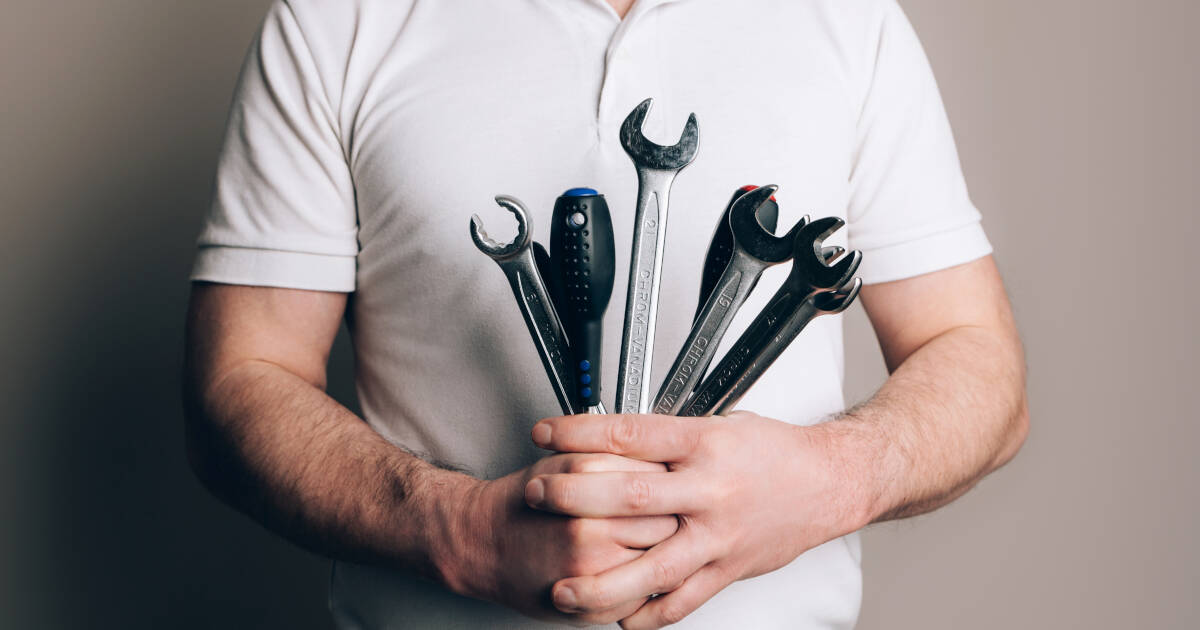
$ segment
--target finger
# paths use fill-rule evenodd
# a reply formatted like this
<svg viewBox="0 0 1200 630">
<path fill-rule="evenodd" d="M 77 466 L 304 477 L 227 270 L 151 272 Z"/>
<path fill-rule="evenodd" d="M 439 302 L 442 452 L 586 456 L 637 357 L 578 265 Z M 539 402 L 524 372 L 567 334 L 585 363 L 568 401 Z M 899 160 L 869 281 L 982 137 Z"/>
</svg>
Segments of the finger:
<svg viewBox="0 0 1200 630">
<path fill-rule="evenodd" d="M 595 625 L 609 625 L 617 622 L 632 615 L 647 602 L 650 598 L 642 598 L 642 599 L 625 603 L 616 607 L 603 611 L 577 614 L 571 616 L 571 619 L 581 622 L 586 625 L 590 626 Z"/>
<path fill-rule="evenodd" d="M 645 516 L 695 513 L 704 503 L 703 493 L 691 474 L 676 472 L 599 472 L 579 474 L 554 474 L 538 475 L 527 484 L 525 494 L 528 505 L 533 508 L 573 516 L 591 518 L 604 518 L 620 516 Z"/>
<path fill-rule="evenodd" d="M 554 456 L 556 469 L 544 472 L 577 473 L 612 472 L 626 471 L 633 472 L 666 472 L 665 464 L 634 459 L 606 453 L 568 453 Z"/>
<path fill-rule="evenodd" d="M 702 430 L 711 420 L 648 414 L 582 414 L 542 420 L 533 427 L 532 436 L 535 443 L 542 448 L 564 452 L 610 453 L 647 461 L 674 462 L 686 458 L 693 450 Z"/>
<path fill-rule="evenodd" d="M 610 609 L 625 602 L 675 590 L 690 576 L 711 560 L 708 553 L 699 546 L 695 531 L 683 528 L 680 532 L 658 545 L 651 548 L 636 560 L 620 565 L 594 576 L 582 576 L 566 578 L 556 583 L 552 590 L 553 601 L 556 607 L 565 612 L 592 612 Z"/>
<path fill-rule="evenodd" d="M 652 599 L 630 616 L 622 620 L 620 625 L 625 630 L 654 630 L 680 622 L 732 582 L 715 563 L 704 567 L 686 579 L 679 588 L 661 597 Z"/>
<path fill-rule="evenodd" d="M 670 516 L 636 517 L 627 517 L 607 519 L 611 538 L 617 544 L 634 549 L 647 549 L 662 542 L 676 533 L 679 527 L 678 517 Z"/>
</svg>

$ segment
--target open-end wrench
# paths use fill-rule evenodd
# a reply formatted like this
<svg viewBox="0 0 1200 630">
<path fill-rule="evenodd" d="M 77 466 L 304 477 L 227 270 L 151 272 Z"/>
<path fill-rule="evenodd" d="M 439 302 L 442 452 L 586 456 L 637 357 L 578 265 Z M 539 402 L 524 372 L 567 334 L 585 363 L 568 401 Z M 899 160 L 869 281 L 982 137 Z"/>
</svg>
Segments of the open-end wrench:
<svg viewBox="0 0 1200 630">
<path fill-rule="evenodd" d="M 732 257 L 733 251 L 733 238 L 729 223 L 729 214 L 735 201 L 745 193 L 755 189 L 755 185 L 746 185 L 735 192 L 723 212 L 716 228 L 706 256 L 702 274 L 701 287 L 694 320 L 698 318 L 713 290 Z M 757 216 L 759 223 L 767 230 L 774 234 L 777 225 L 779 208 L 773 196 L 769 202 L 760 207 Z M 844 253 L 845 249 L 839 246 L 826 246 L 822 250 L 826 260 L 830 261 L 839 257 Z"/>
<path fill-rule="evenodd" d="M 733 254 L 733 236 L 729 224 L 729 215 L 735 202 L 744 194 L 758 187 L 754 185 L 746 185 L 738 189 L 729 200 L 717 224 L 705 257 L 705 262 L 702 271 L 700 293 L 694 319 L 698 318 L 714 288 L 724 272 Z M 758 221 L 765 229 L 773 234 L 777 228 L 779 207 L 772 196 L 768 202 L 759 207 L 757 215 Z"/>
<path fill-rule="evenodd" d="M 708 377 L 703 381 L 680 415 L 687 416 L 703 416 L 726 413 L 731 409 L 812 319 L 820 315 L 839 312 L 849 306 L 857 296 L 862 281 L 855 278 L 850 289 L 844 289 L 861 263 L 861 252 L 855 251 L 831 266 L 826 264 L 821 242 L 844 224 L 840 218 L 830 217 L 807 224 L 796 235 L 792 270 L 785 282 Z M 838 292 L 830 296 L 822 296 L 831 292 Z"/>
<path fill-rule="evenodd" d="M 527 210 L 520 201 L 512 197 L 500 195 L 494 199 L 499 205 L 514 215 L 518 224 L 517 236 L 511 243 L 501 244 L 491 239 L 485 231 L 478 215 L 472 215 L 470 223 L 471 237 L 478 249 L 496 261 L 507 278 L 555 393 L 565 415 L 576 413 L 572 403 L 573 396 L 570 388 L 571 372 L 568 363 L 568 346 L 564 330 L 552 303 L 535 259 Z"/>
<path fill-rule="evenodd" d="M 653 349 L 670 189 L 676 175 L 694 159 L 698 146 L 698 128 L 695 115 L 690 115 L 678 142 L 671 146 L 658 145 L 644 136 L 642 127 L 652 102 L 649 98 L 637 106 L 624 121 L 620 130 L 621 144 L 634 163 L 639 179 L 625 317 L 616 390 L 616 413 L 646 413 L 650 406 L 650 368 Z"/>
<path fill-rule="evenodd" d="M 768 203 L 778 187 L 772 185 L 758 188 L 744 194 L 735 201 L 729 213 L 732 242 L 732 256 L 690 332 L 655 400 L 654 413 L 674 415 L 682 409 L 715 355 L 719 344 L 734 317 L 764 270 L 773 265 L 784 262 L 792 257 L 796 232 L 807 223 L 807 217 L 799 221 L 786 236 L 778 237 L 763 227 L 757 217 L 760 208 Z"/>
</svg>

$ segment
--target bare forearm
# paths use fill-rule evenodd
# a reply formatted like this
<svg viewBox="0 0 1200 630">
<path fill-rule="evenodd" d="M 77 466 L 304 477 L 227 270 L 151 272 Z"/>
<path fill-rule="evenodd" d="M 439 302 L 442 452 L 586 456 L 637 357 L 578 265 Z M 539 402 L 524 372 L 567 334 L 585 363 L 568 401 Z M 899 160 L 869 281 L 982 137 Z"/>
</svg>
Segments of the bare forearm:
<svg viewBox="0 0 1200 630">
<path fill-rule="evenodd" d="M 845 474 L 856 486 L 854 494 L 860 497 L 866 523 L 918 515 L 945 505 L 970 489 L 976 482 L 1011 459 L 1022 444 L 1029 424 L 1024 391 L 1024 359 L 1016 333 L 976 327 L 959 327 L 941 334 L 907 357 L 873 398 L 819 429 L 825 436 L 839 445 L 834 449 L 845 454 Z"/>
<path fill-rule="evenodd" d="M 190 396 L 188 427 L 189 455 L 198 474 L 209 488 L 231 504 L 292 541 L 324 555 L 367 563 L 411 568 L 437 580 L 441 539 L 431 539 L 431 532 L 452 531 L 456 524 L 440 498 L 454 495 L 468 477 L 436 468 L 387 442 L 360 419 L 305 380 L 272 363 L 247 360 L 229 370 L 207 388 Z"/>
</svg>

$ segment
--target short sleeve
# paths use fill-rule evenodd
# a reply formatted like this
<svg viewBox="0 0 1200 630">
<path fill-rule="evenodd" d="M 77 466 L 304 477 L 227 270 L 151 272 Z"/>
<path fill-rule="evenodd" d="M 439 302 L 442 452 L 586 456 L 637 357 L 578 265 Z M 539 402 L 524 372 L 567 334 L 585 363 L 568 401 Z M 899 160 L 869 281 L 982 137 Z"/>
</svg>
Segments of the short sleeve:
<svg viewBox="0 0 1200 630">
<path fill-rule="evenodd" d="M 989 254 L 992 250 L 980 223 L 980 215 L 969 198 L 951 130 L 931 68 L 915 32 L 895 0 L 886 0 L 875 46 L 858 126 L 857 149 L 850 179 L 850 202 L 847 209 L 850 246 L 864 253 L 860 274 L 866 284 L 907 278 L 969 262 Z"/>
<path fill-rule="evenodd" d="M 276 1 L 271 8 L 242 68 L 218 165 L 213 203 L 199 238 L 192 279 L 212 282 L 344 292 L 354 291 L 358 243 L 354 188 L 338 127 L 338 117 L 297 20 L 286 2 Z"/>
</svg>

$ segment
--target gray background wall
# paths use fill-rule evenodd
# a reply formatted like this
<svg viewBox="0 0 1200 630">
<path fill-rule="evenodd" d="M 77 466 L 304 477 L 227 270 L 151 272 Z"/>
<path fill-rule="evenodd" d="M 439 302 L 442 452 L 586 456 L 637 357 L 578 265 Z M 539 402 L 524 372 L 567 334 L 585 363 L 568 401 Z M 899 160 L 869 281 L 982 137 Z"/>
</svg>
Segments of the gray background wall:
<svg viewBox="0 0 1200 630">
<path fill-rule="evenodd" d="M 1196 541 L 1200 471 L 1192 452 L 1200 437 L 1200 404 L 1196 403 L 1198 301 L 1194 293 L 1200 195 L 1197 190 L 1200 5 L 1193 0 L 902 0 L 929 50 L 956 131 L 966 174 L 999 255 L 1028 348 L 1034 432 L 1019 459 L 959 502 L 931 516 L 870 528 L 866 540 L 866 593 L 861 628 L 1194 628 L 1200 626 L 1200 545 Z M 262 627 L 323 628 L 327 562 L 290 547 L 207 497 L 190 476 L 183 459 L 177 379 L 191 245 L 208 197 L 221 128 L 238 66 L 267 1 L 65 0 L 6 2 L 0 35 L 0 506 L 0 627 Z M 882 364 L 860 309 L 850 314 L 848 394 L 862 399 L 883 379 Z M 333 393 L 349 400 L 349 355 L 342 339 L 333 360 Z"/>
</svg>

